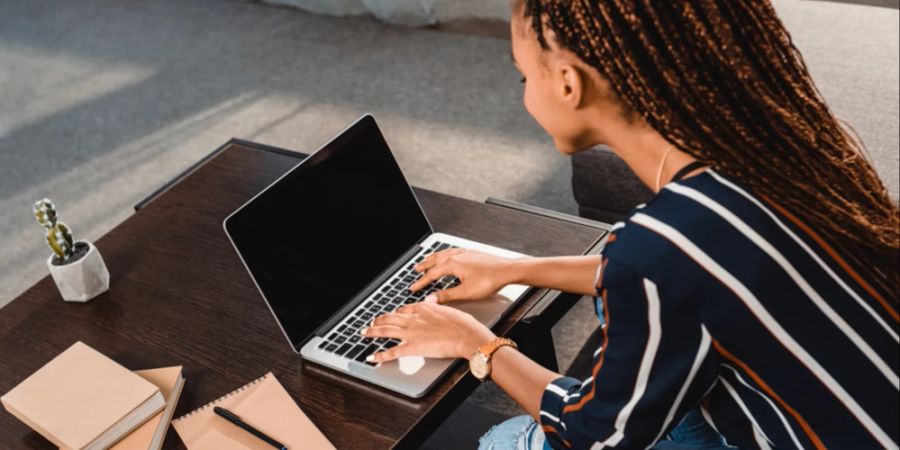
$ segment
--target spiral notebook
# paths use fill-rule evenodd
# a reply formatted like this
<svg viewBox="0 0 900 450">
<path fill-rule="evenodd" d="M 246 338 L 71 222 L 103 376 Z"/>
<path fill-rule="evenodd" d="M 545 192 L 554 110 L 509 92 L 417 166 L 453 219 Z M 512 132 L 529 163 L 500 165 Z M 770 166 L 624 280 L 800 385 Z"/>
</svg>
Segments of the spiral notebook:
<svg viewBox="0 0 900 450">
<path fill-rule="evenodd" d="M 202 407 L 176 419 L 172 423 L 178 434 L 189 450 L 219 450 L 223 449 L 272 450 L 272 446 L 222 418 L 213 412 L 213 406 L 219 406 L 225 408 L 237 415 L 245 422 L 274 439 L 282 443 L 290 450 L 331 450 L 335 448 L 302 411 L 271 372 Z"/>
</svg>

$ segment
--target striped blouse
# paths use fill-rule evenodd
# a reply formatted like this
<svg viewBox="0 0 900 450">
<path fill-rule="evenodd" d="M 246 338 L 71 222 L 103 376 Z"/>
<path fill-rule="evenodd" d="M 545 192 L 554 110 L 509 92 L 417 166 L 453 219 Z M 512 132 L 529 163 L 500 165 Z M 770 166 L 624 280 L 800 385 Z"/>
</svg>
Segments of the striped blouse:
<svg viewBox="0 0 900 450">
<path fill-rule="evenodd" d="M 590 377 L 584 380 L 559 378 L 547 386 L 542 396 L 540 418 L 549 446 L 556 448 L 648 448 L 667 434 L 685 412 L 699 406 L 703 418 L 731 444 L 740 448 L 898 448 L 900 397 L 897 299 L 862 265 L 845 257 L 789 212 L 770 201 L 760 199 L 709 169 L 700 175 L 669 185 L 648 204 L 638 208 L 623 222 L 614 226 L 604 253 L 596 307 L 604 324 Z"/>
</svg>

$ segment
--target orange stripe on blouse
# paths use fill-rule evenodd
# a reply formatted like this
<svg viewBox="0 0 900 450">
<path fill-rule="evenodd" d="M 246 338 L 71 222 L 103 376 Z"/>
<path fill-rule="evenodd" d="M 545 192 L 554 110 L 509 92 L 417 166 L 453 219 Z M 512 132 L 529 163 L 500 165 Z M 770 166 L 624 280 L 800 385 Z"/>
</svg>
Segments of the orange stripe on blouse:
<svg viewBox="0 0 900 450">
<path fill-rule="evenodd" d="M 546 433 L 550 433 L 555 434 L 560 437 L 560 439 L 564 445 L 568 448 L 572 448 L 572 444 L 566 440 L 561 437 L 557 430 L 552 427 L 546 425 L 542 425 L 542 430 Z"/>
<path fill-rule="evenodd" d="M 603 283 L 603 275 L 605 272 L 606 267 L 608 263 L 608 258 L 604 257 L 601 262 L 600 269 L 600 273 L 598 278 L 595 287 L 596 290 L 600 290 Z"/>
<path fill-rule="evenodd" d="M 578 403 L 572 405 L 568 405 L 563 408 L 563 413 L 579 411 L 584 405 L 594 397 L 597 376 L 602 366 L 605 359 L 605 353 L 608 343 L 608 331 L 610 322 L 609 313 L 607 302 L 607 292 L 604 290 L 601 297 L 603 302 L 603 308 L 605 324 L 602 330 L 603 336 L 603 341 L 601 345 L 600 356 L 598 361 L 592 371 L 592 375 L 593 379 L 590 391 L 580 399 Z"/>
<path fill-rule="evenodd" d="M 889 304 L 880 293 L 879 293 L 858 274 L 829 244 L 804 223 L 795 216 L 765 196 L 761 196 L 763 200 L 780 213 L 787 218 L 808 235 L 852 278 L 883 307 L 896 322 L 900 322 L 900 314 L 894 309 Z"/>
<path fill-rule="evenodd" d="M 712 343 L 718 354 L 738 366 L 764 391 L 795 419 L 809 439 L 812 441 L 816 448 L 821 450 L 826 448 L 820 439 L 807 422 L 797 411 L 783 400 L 745 363 L 730 353 L 717 341 L 713 339 Z"/>
</svg>

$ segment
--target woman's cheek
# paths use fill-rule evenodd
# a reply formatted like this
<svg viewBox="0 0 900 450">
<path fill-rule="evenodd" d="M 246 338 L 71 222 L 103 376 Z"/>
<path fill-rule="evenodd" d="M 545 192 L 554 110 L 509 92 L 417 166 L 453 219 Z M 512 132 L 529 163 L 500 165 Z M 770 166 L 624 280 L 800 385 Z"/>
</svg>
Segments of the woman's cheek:
<svg viewBox="0 0 900 450">
<path fill-rule="evenodd" d="M 524 96 L 524 107 L 540 126 L 549 134 L 555 138 L 557 131 L 554 126 L 553 114 L 549 110 L 547 103 L 540 95 L 539 89 L 532 84 L 526 84 Z"/>
</svg>

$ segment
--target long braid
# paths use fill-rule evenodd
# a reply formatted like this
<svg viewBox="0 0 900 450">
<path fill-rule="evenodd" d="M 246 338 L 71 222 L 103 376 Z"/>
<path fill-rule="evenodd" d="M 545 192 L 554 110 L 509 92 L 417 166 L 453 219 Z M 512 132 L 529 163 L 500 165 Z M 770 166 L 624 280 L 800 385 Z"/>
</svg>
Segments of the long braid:
<svg viewBox="0 0 900 450">
<path fill-rule="evenodd" d="M 549 48 L 546 31 L 552 31 L 556 43 L 575 54 L 604 77 L 628 111 L 638 115 L 673 145 L 797 216 L 823 237 L 889 280 L 888 289 L 895 300 L 898 294 L 897 275 L 900 270 L 900 214 L 865 154 L 861 142 L 838 122 L 809 75 L 808 69 L 769 0 L 524 0 L 524 15 L 528 17 L 542 47 Z"/>
</svg>

